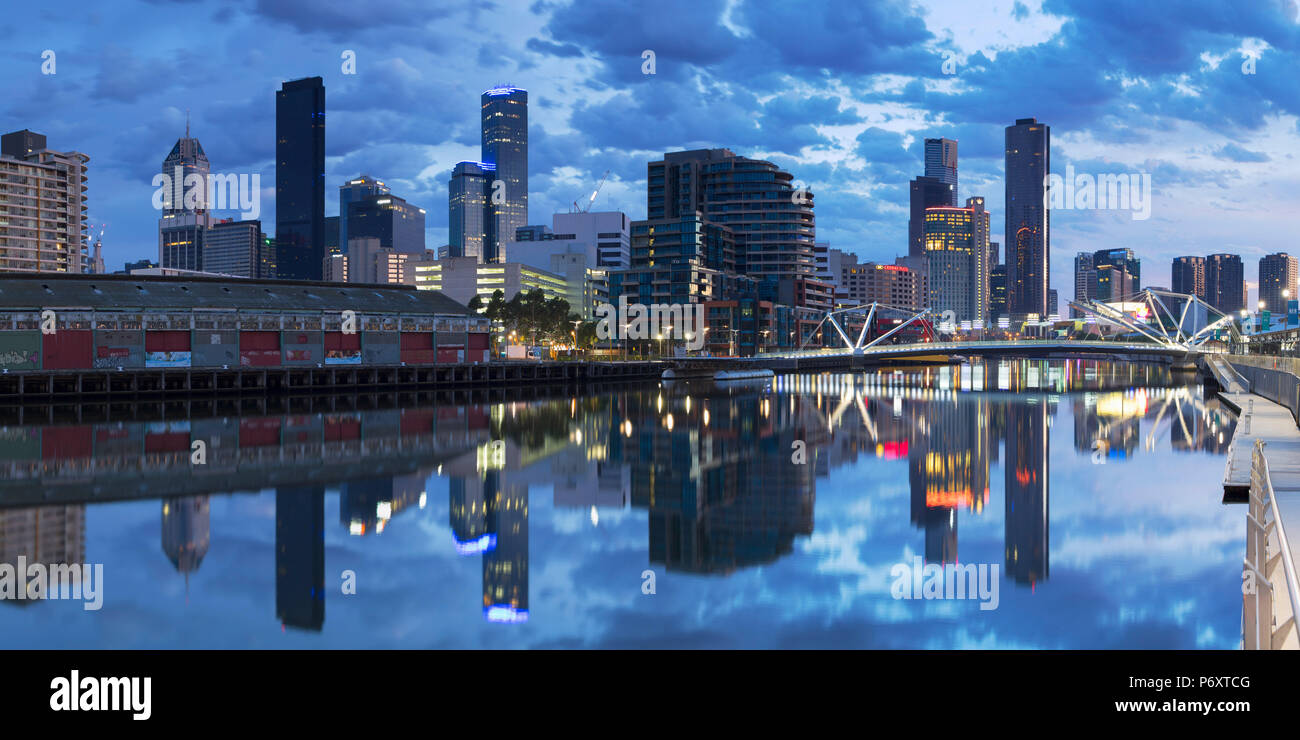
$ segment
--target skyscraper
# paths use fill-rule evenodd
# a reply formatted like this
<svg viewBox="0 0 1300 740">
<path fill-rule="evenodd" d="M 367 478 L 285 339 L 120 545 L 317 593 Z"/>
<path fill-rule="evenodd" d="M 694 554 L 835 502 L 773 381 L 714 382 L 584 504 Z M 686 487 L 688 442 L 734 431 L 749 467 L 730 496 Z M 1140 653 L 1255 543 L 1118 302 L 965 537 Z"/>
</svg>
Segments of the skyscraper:
<svg viewBox="0 0 1300 740">
<path fill-rule="evenodd" d="M 1046 315 L 1050 273 L 1050 215 L 1047 205 L 1047 177 L 1050 172 L 1050 127 L 1031 118 L 1023 118 L 1005 129 L 1005 242 L 1007 251 L 1009 312 L 1015 317 L 1031 314 Z"/>
<path fill-rule="evenodd" d="M 449 257 L 474 257 L 480 263 L 484 262 L 489 215 L 488 200 L 492 191 L 492 182 L 495 178 L 495 168 L 479 162 L 464 161 L 455 165 L 449 185 Z"/>
<path fill-rule="evenodd" d="M 8 181 L 0 191 L 0 249 L 0 271 L 83 273 L 88 269 L 86 208 L 87 156 L 77 152 L 57 152 L 46 148 L 46 136 L 24 130 L 0 136 L 0 181 Z"/>
<path fill-rule="evenodd" d="M 250 278 L 274 278 L 275 274 L 267 274 L 263 252 L 264 242 L 260 220 L 233 221 L 226 219 L 211 225 L 204 233 L 204 271 Z"/>
<path fill-rule="evenodd" d="M 920 257 L 925 254 L 924 237 L 925 213 L 927 208 L 945 206 L 956 206 L 956 192 L 955 185 L 946 183 L 934 177 L 918 176 L 909 184 L 909 207 L 910 205 L 908 257 Z"/>
<path fill-rule="evenodd" d="M 170 192 L 165 194 L 163 211 L 158 223 L 159 263 L 161 267 L 191 270 L 204 270 L 203 252 L 205 232 L 211 223 L 207 186 L 210 164 L 198 139 L 190 137 L 188 123 L 185 136 L 177 141 L 161 165 L 161 172 L 171 184 Z"/>
<path fill-rule="evenodd" d="M 1090 252 L 1078 252 L 1074 260 L 1074 301 L 1081 303 L 1097 299 L 1097 276 L 1094 264 L 1094 254 Z M 1081 316 L 1082 312 L 1072 307 L 1071 316 L 1076 318 Z"/>
<path fill-rule="evenodd" d="M 1206 258 L 1197 256 L 1183 256 L 1174 259 L 1172 264 L 1171 287 L 1171 292 L 1194 295 L 1202 300 L 1206 300 Z"/>
<path fill-rule="evenodd" d="M 390 190 L 384 183 L 373 178 L 368 175 L 363 174 L 340 186 L 339 191 L 338 242 L 340 252 L 347 254 L 348 232 L 348 207 L 350 203 L 372 196 L 389 194 Z"/>
<path fill-rule="evenodd" d="M 321 77 L 311 77 L 284 83 L 276 95 L 276 233 L 278 276 L 285 279 L 322 280 L 325 233 L 324 192 L 325 130 L 325 91 Z"/>
<path fill-rule="evenodd" d="M 1265 303 L 1265 308 L 1275 316 L 1287 314 L 1287 301 L 1296 299 L 1298 263 L 1298 259 L 1283 252 L 1262 257 L 1259 262 L 1259 299 Z"/>
<path fill-rule="evenodd" d="M 944 205 L 956 206 L 958 202 L 958 146 L 956 141 L 944 138 L 926 138 L 924 142 L 924 177 L 934 178 L 945 184 L 950 186 L 950 202 Z"/>
<path fill-rule="evenodd" d="M 990 322 L 996 321 L 998 317 L 1007 316 L 1007 269 L 1005 265 L 998 265 L 990 271 L 990 307 L 989 312 Z"/>
<path fill-rule="evenodd" d="M 500 262 L 501 246 L 514 239 L 517 228 L 528 225 L 528 96 L 525 90 L 509 86 L 499 86 L 484 92 L 481 97 L 481 162 L 496 173 L 488 191 L 486 241 L 482 262 Z"/>
<path fill-rule="evenodd" d="M 943 206 L 926 209 L 925 217 L 925 241 L 928 272 L 929 308 L 940 314 L 952 310 L 957 321 L 985 321 L 988 316 L 989 281 L 988 248 L 989 214 L 984 208 L 984 198 L 968 198 L 965 208 Z"/>
<path fill-rule="evenodd" d="M 1235 315 L 1246 308 L 1246 293 L 1244 281 L 1244 268 L 1240 256 L 1232 254 L 1214 254 L 1206 258 L 1205 270 L 1206 302 L 1218 310 L 1226 314 Z"/>
</svg>

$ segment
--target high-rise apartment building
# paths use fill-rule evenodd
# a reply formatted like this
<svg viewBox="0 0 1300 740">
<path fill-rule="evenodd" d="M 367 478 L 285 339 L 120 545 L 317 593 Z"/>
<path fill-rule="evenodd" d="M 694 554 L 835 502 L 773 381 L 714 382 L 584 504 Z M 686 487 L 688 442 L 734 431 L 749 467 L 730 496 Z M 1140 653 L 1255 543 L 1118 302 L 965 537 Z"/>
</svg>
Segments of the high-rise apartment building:
<svg viewBox="0 0 1300 740">
<path fill-rule="evenodd" d="M 1131 249 L 1122 249 L 1100 250 L 1093 254 L 1093 266 L 1096 288 L 1094 298 L 1104 302 L 1121 302 L 1132 298 L 1141 288 L 1140 262 Z"/>
<path fill-rule="evenodd" d="M 325 91 L 322 78 L 312 77 L 283 83 L 276 97 L 276 232 L 278 276 L 286 279 L 321 280 L 325 253 L 324 165 L 325 157 Z"/>
<path fill-rule="evenodd" d="M 1196 296 L 1202 300 L 1206 300 L 1206 258 L 1198 256 L 1182 256 L 1174 259 L 1172 264 L 1171 285 L 1172 292 Z"/>
<path fill-rule="evenodd" d="M 729 228 L 736 240 L 736 271 L 756 280 L 786 281 L 800 279 L 814 280 L 817 273 L 813 195 L 808 189 L 795 189 L 793 176 L 770 162 L 738 156 L 726 148 L 666 153 L 663 159 L 648 164 L 647 221 L 689 219 L 698 211 L 706 221 Z"/>
<path fill-rule="evenodd" d="M 1050 275 L 1050 215 L 1047 205 L 1047 177 L 1050 172 L 1050 127 L 1031 118 L 1023 118 L 1005 129 L 1005 239 L 1009 311 L 1012 316 L 1046 315 Z"/>
<path fill-rule="evenodd" d="M 486 237 L 483 262 L 500 261 L 500 252 L 505 243 L 513 239 L 516 229 L 528 225 L 528 96 L 525 90 L 509 86 L 499 86 L 484 92 L 481 97 L 481 162 L 494 172 L 488 191 Z"/>
<path fill-rule="evenodd" d="M 28 129 L 0 136 L 0 271 L 83 273 L 89 269 L 86 211 L 87 170 L 88 156 L 77 152 L 59 152 L 46 149 L 47 138 Z"/>
<path fill-rule="evenodd" d="M 1213 254 L 1206 258 L 1205 269 L 1206 302 L 1219 311 L 1226 314 L 1235 315 L 1246 308 L 1246 294 L 1243 262 L 1237 254 Z"/>
<path fill-rule="evenodd" d="M 925 255 L 924 236 L 925 212 L 927 208 L 943 206 L 956 206 L 956 192 L 955 185 L 944 182 L 934 177 L 918 176 L 909 185 L 908 257 L 921 257 Z"/>
<path fill-rule="evenodd" d="M 1097 299 L 1097 275 L 1094 263 L 1094 252 L 1078 252 L 1074 259 L 1074 301 L 1081 303 Z M 1071 316 L 1077 318 L 1083 315 L 1079 309 L 1071 308 Z"/>
<path fill-rule="evenodd" d="M 205 229 L 203 255 L 206 272 L 252 278 L 275 278 L 275 274 L 267 274 L 267 262 L 263 254 L 266 240 L 261 229 L 261 222 L 256 220 L 233 221 L 228 219 L 218 221 Z"/>
<path fill-rule="evenodd" d="M 1287 304 L 1289 300 L 1296 299 L 1298 263 L 1298 259 L 1283 252 L 1262 257 L 1259 262 L 1259 295 L 1265 309 L 1275 316 L 1287 314 Z"/>
</svg>

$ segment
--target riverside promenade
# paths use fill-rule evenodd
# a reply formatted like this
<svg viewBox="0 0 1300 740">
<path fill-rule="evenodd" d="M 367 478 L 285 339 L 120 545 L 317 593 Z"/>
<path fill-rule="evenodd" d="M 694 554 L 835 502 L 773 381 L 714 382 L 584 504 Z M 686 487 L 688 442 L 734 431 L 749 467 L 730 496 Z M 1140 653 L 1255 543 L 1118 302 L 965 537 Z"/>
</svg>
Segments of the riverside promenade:
<svg viewBox="0 0 1300 740">
<path fill-rule="evenodd" d="M 1222 389 L 1218 397 L 1237 410 L 1239 418 L 1225 466 L 1224 501 L 1246 502 L 1246 555 L 1243 561 L 1243 647 L 1247 649 L 1300 649 L 1295 615 L 1300 614 L 1300 586 L 1290 540 L 1292 533 L 1300 532 L 1300 424 L 1296 413 L 1300 406 L 1300 362 L 1287 358 L 1234 355 L 1207 355 L 1205 365 Z"/>
</svg>

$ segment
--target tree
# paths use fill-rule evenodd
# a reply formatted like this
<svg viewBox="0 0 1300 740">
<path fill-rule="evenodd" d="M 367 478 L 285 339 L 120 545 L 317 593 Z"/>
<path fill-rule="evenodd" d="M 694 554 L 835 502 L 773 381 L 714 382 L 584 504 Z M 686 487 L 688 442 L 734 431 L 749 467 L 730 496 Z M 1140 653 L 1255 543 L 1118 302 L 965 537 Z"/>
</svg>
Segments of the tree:
<svg viewBox="0 0 1300 740">
<path fill-rule="evenodd" d="M 476 312 L 481 312 L 484 306 L 481 296 L 476 294 L 472 297 L 466 307 L 471 311 Z"/>
</svg>

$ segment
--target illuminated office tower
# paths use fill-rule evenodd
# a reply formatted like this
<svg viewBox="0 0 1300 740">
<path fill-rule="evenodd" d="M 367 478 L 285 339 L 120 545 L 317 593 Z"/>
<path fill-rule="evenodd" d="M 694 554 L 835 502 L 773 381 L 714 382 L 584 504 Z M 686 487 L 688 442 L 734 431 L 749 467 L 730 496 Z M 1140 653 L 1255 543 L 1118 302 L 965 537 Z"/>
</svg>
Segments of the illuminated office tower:
<svg viewBox="0 0 1300 740">
<path fill-rule="evenodd" d="M 965 208 L 942 206 L 927 209 L 925 215 L 925 249 L 929 292 L 927 304 L 937 315 L 952 310 L 956 321 L 986 321 L 988 316 L 989 278 L 991 268 L 988 262 L 989 215 L 984 206 L 984 198 L 968 198 Z"/>
<path fill-rule="evenodd" d="M 1013 317 L 1023 317 L 1033 314 L 1044 317 L 1049 313 L 1047 303 L 1050 280 L 1050 215 L 1047 205 L 1047 177 L 1050 172 L 1050 127 L 1031 118 L 1017 119 L 1016 124 L 1005 128 L 1005 244 L 1008 273 L 1008 310 Z"/>
<path fill-rule="evenodd" d="M 486 238 L 482 262 L 501 262 L 500 256 L 505 243 L 514 240 L 517 229 L 528 225 L 528 98 L 526 90 L 509 86 L 499 86 L 484 92 L 481 98 L 481 162 L 493 169 L 495 175 L 488 190 Z"/>
<path fill-rule="evenodd" d="M 1296 299 L 1298 259 L 1283 252 L 1264 256 L 1259 262 L 1259 299 L 1265 303 L 1265 308 L 1275 317 L 1287 315 L 1287 301 Z"/>
<path fill-rule="evenodd" d="M 924 142 L 924 176 L 936 179 L 949 186 L 950 200 L 945 205 L 956 206 L 958 202 L 958 143 L 954 140 L 943 138 L 926 138 Z"/>
<path fill-rule="evenodd" d="M 520 483 L 504 483 L 491 492 L 487 504 L 488 531 L 496 534 L 495 547 L 484 554 L 482 567 L 483 607 L 485 617 L 488 621 L 513 623 L 527 621 L 529 605 L 529 555 L 528 486 Z"/>
</svg>

